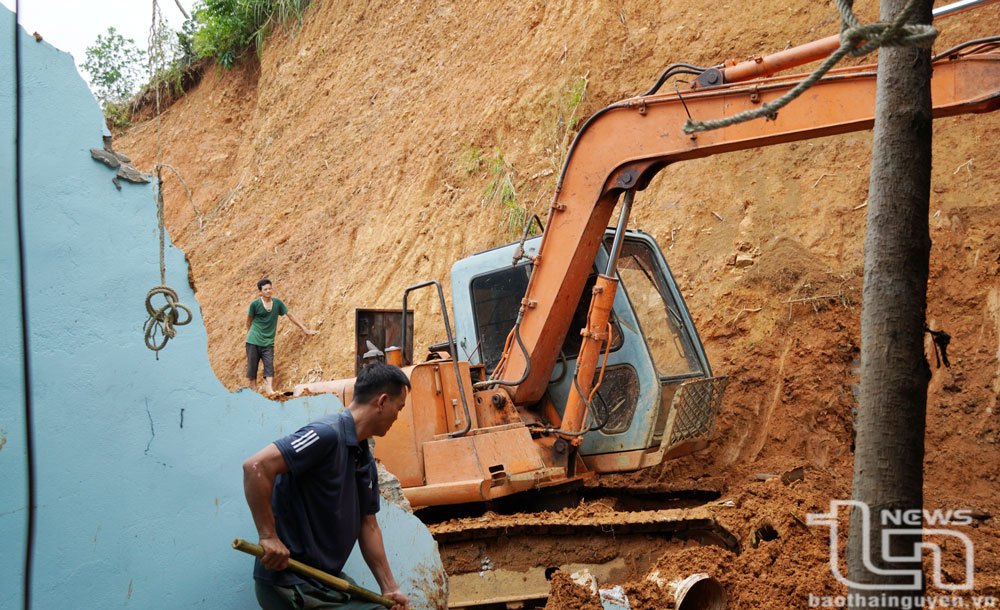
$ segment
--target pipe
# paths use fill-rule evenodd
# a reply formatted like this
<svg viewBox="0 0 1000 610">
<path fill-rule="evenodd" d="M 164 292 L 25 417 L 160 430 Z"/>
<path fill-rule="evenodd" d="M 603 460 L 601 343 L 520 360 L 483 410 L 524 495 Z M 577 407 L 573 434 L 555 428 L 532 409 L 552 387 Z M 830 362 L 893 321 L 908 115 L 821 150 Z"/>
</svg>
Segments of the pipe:
<svg viewBox="0 0 1000 610">
<path fill-rule="evenodd" d="M 631 208 L 635 195 L 635 189 L 630 189 L 626 191 L 617 226 L 606 269 L 605 275 L 610 276 L 614 276 L 622 244 L 624 240 L 624 236 Z"/>
<path fill-rule="evenodd" d="M 724 610 L 727 603 L 727 594 L 721 583 L 711 576 L 704 573 L 692 574 L 686 577 L 665 577 L 657 570 L 647 576 L 647 580 L 654 582 L 669 595 L 674 605 L 674 610 Z"/>
<path fill-rule="evenodd" d="M 724 83 L 740 82 L 755 78 L 769 76 L 787 69 L 825 58 L 834 52 L 841 45 L 839 33 L 837 34 L 772 54 L 738 63 L 722 70 Z M 934 9 L 932 13 L 935 20 L 948 17 L 998 0 L 959 0 L 959 1 Z"/>
<path fill-rule="evenodd" d="M 989 4 L 997 0 L 960 0 L 947 5 L 933 9 L 932 14 L 934 19 L 942 18 L 954 15 L 981 6 L 979 5 Z"/>
</svg>

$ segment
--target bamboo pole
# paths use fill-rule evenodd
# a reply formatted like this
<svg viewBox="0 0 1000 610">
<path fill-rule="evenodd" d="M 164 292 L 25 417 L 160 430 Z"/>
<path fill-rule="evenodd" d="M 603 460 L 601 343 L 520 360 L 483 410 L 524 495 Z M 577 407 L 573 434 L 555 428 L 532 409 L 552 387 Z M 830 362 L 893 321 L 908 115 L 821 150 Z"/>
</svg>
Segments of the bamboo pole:
<svg viewBox="0 0 1000 610">
<path fill-rule="evenodd" d="M 312 567 L 293 559 L 288 559 L 288 569 L 300 575 L 317 580 L 339 591 L 346 592 L 356 597 L 372 602 L 380 604 L 390 609 L 397 605 L 396 601 L 368 590 L 328 573 Z M 262 546 L 237 538 L 233 542 L 231 546 L 235 549 L 259 558 L 263 555 Z"/>
</svg>

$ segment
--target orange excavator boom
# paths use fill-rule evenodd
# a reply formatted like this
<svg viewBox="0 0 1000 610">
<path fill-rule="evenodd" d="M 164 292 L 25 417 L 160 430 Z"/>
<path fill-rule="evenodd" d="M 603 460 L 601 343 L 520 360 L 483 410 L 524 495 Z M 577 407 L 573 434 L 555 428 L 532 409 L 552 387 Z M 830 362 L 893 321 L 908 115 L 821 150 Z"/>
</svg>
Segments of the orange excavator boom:
<svg viewBox="0 0 1000 610">
<path fill-rule="evenodd" d="M 514 404 L 532 404 L 542 398 L 596 254 L 621 193 L 644 188 L 659 170 L 673 162 L 721 153 L 868 129 L 873 127 L 876 85 L 875 65 L 833 69 L 804 94 L 768 121 L 752 121 L 690 136 L 681 130 L 688 117 L 698 120 L 725 118 L 777 99 L 804 79 L 806 75 L 784 76 L 681 92 L 634 97 L 602 109 L 582 126 L 570 150 L 561 175 L 515 332 L 525 349 L 511 348 L 501 379 L 514 387 Z M 1000 107 L 1000 55 L 995 44 L 978 44 L 935 59 L 931 86 L 934 118 L 992 111 Z M 575 423 L 584 420 L 581 413 L 566 412 L 565 419 Z M 590 390 L 588 378 L 581 378 L 580 394 L 586 396 Z"/>
</svg>

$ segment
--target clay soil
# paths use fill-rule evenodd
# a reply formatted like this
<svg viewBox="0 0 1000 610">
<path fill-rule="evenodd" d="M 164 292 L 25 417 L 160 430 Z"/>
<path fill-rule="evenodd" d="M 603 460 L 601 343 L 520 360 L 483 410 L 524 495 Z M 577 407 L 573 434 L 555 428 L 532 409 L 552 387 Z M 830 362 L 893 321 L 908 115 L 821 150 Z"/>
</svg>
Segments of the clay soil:
<svg viewBox="0 0 1000 610">
<path fill-rule="evenodd" d="M 209 65 L 195 85 L 156 120 L 139 123 L 114 144 L 147 171 L 155 164 L 159 128 L 163 162 L 176 167 L 190 188 L 196 210 L 173 174 L 165 173 L 166 223 L 173 243 L 185 252 L 207 332 L 210 361 L 220 381 L 233 391 L 242 386 L 245 311 L 261 275 L 273 279 L 277 296 L 320 335 L 309 338 L 285 322 L 277 336 L 276 387 L 287 391 L 294 383 L 353 376 L 354 308 L 399 308 L 404 287 L 433 278 L 448 286 L 450 263 L 462 257 L 512 240 L 506 210 L 482 196 L 490 178 L 487 162 L 499 149 L 511 169 L 519 205 L 545 216 L 568 137 L 565 125 L 648 88 L 673 61 L 703 65 L 775 51 L 837 32 L 837 12 L 833 2 L 695 1 L 367 2 L 315 0 L 301 29 L 278 31 L 258 59 L 252 52 L 229 72 Z M 661 574 L 712 573 L 725 584 L 732 608 L 806 607 L 809 595 L 844 594 L 829 572 L 827 529 L 804 524 L 807 512 L 827 512 L 830 500 L 850 498 L 865 218 L 872 134 L 861 132 L 683 162 L 665 169 L 638 198 L 630 225 L 656 237 L 680 283 L 716 373 L 732 377 L 712 445 L 703 451 L 639 473 L 606 477 L 600 485 L 713 490 L 721 496 L 715 517 L 739 540 L 739 555 L 714 547 L 668 548 L 655 564 Z M 951 334 L 951 368 L 933 368 L 928 398 L 924 496 L 926 508 L 976 510 L 974 524 L 963 529 L 975 544 L 975 595 L 1000 595 L 1000 424 L 997 401 L 1000 385 L 1000 113 L 942 119 L 935 123 L 930 225 L 932 244 L 927 321 Z M 968 39 L 996 34 L 1000 4 L 941 22 L 938 51 Z M 428 293 L 415 299 L 418 351 L 443 338 L 437 306 Z M 627 586 L 633 608 L 664 608 L 663 592 L 639 578 Z M 945 572 L 957 582 L 962 578 L 959 549 L 947 546 Z M 549 608 L 581 608 L 583 601 L 554 589 Z M 574 114 L 568 93 L 583 77 L 588 85 Z M 877 16 L 875 2 L 859 2 L 857 10 L 866 21 Z M 802 466 L 803 478 L 786 485 L 776 476 Z M 735 253 L 750 253 L 753 265 L 735 268 Z M 768 526 L 777 537 L 758 540 Z"/>
</svg>

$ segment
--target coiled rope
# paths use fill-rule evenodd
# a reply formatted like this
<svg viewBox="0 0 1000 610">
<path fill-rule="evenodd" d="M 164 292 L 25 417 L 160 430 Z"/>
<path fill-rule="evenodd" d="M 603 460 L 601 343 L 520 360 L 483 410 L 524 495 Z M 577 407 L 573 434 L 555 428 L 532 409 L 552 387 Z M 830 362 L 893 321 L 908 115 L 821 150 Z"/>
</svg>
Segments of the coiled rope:
<svg viewBox="0 0 1000 610">
<path fill-rule="evenodd" d="M 683 127 L 684 133 L 689 134 L 700 131 L 707 131 L 729 126 L 765 116 L 773 121 L 777 116 L 777 112 L 812 86 L 845 56 L 860 57 L 882 46 L 913 46 L 930 49 L 938 33 L 937 29 L 930 25 L 908 23 L 916 9 L 917 0 L 910 0 L 891 23 L 877 22 L 866 25 L 862 24 L 852 12 L 853 0 L 836 0 L 841 15 L 840 36 L 841 46 L 832 54 L 807 78 L 791 90 L 773 102 L 763 104 L 758 108 L 740 113 L 723 119 L 703 121 L 687 120 Z"/>
<path fill-rule="evenodd" d="M 158 352 L 164 348 L 169 340 L 176 336 L 175 326 L 181 326 L 189 323 L 192 318 L 191 310 L 179 302 L 176 291 L 166 285 L 164 252 L 165 246 L 164 202 L 162 190 L 162 150 L 160 138 L 160 97 L 159 93 L 163 71 L 164 54 L 161 34 L 163 18 L 156 0 L 152 0 L 153 14 L 149 40 L 149 67 L 152 83 L 155 88 L 157 131 L 157 157 L 155 195 L 159 235 L 159 253 L 160 285 L 153 288 L 146 294 L 145 305 L 149 317 L 143 325 L 145 345 L 155 353 L 158 361 Z M 153 306 L 153 298 L 158 294 L 162 294 L 166 302 L 162 307 Z M 159 60 L 159 70 L 154 69 L 154 57 Z M 186 313 L 186 318 L 180 317 L 179 312 Z"/>
<path fill-rule="evenodd" d="M 189 323 L 193 317 L 189 308 L 179 302 L 176 292 L 168 286 L 161 285 L 153 288 L 147 293 L 145 304 L 149 317 L 143 326 L 146 346 L 155 353 L 164 348 L 168 340 L 176 336 L 175 326 L 181 326 Z M 165 298 L 166 304 L 158 308 L 153 305 L 153 298 L 159 293 Z M 186 318 L 180 318 L 180 312 L 186 314 Z"/>
</svg>

